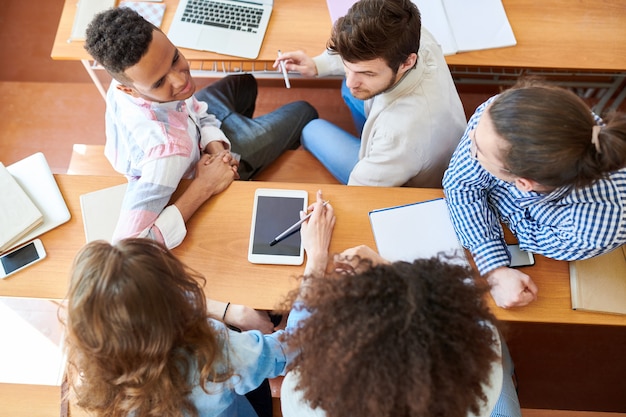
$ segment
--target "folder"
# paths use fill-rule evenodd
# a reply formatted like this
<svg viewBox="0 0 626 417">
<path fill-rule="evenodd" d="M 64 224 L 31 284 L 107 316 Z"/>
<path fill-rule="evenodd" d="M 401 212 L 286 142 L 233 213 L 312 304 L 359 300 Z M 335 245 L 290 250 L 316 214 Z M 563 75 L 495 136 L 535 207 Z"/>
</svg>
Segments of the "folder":
<svg viewBox="0 0 626 417">
<path fill-rule="evenodd" d="M 0 163 L 0 193 L 2 197 L 0 200 L 0 253 L 13 247 L 16 242 L 43 221 L 43 215 L 25 191 L 2 163 Z"/>
<path fill-rule="evenodd" d="M 43 215 L 43 221 L 12 244 L 13 247 L 23 244 L 58 226 L 67 222 L 71 218 L 71 214 L 43 153 L 37 152 L 7 167 L 7 169 Z"/>
<path fill-rule="evenodd" d="M 569 262 L 572 308 L 576 310 L 592 311 L 605 313 L 626 314 L 626 247 L 622 246 L 608 253 L 588 259 Z"/>
<path fill-rule="evenodd" d="M 390 261 L 404 261 L 411 262 L 416 259 L 423 258 L 429 258 L 443 254 L 454 257 L 453 261 L 469 265 L 464 249 L 458 239 L 453 227 L 445 199 L 441 198 L 423 202 L 374 210 L 368 213 L 378 252 L 381 256 Z"/>
<path fill-rule="evenodd" d="M 88 243 L 95 240 L 104 240 L 111 242 L 119 218 L 123 200 L 128 184 L 124 183 L 119 185 L 114 186 L 84 194 L 80 196 L 80 202 L 86 242 Z"/>
</svg>

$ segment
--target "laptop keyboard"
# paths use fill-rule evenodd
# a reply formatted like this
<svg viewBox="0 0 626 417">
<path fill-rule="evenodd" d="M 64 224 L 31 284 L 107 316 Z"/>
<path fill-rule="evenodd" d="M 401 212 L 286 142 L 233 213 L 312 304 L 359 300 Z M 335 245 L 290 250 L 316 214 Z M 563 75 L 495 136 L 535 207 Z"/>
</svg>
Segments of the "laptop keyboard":
<svg viewBox="0 0 626 417">
<path fill-rule="evenodd" d="M 253 33 L 257 32 L 261 18 L 263 13 L 263 9 L 249 6 L 226 4 L 209 0 L 189 0 L 181 19 L 185 22 L 200 24 Z"/>
</svg>

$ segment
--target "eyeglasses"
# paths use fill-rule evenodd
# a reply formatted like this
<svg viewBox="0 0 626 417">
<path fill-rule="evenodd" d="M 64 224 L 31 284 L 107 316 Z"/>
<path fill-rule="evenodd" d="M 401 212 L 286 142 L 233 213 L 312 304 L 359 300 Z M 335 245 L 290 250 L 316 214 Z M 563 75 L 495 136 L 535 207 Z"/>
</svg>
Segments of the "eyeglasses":
<svg viewBox="0 0 626 417">
<path fill-rule="evenodd" d="M 475 128 L 469 131 L 468 135 L 470 139 L 470 143 L 469 152 L 472 159 L 476 161 L 484 167 L 484 165 L 488 165 L 492 167 L 507 173 L 510 174 L 514 174 L 510 170 L 499 164 L 495 164 L 485 160 L 485 158 L 479 159 L 478 154 L 479 150 L 477 144 L 475 134 Z"/>
</svg>

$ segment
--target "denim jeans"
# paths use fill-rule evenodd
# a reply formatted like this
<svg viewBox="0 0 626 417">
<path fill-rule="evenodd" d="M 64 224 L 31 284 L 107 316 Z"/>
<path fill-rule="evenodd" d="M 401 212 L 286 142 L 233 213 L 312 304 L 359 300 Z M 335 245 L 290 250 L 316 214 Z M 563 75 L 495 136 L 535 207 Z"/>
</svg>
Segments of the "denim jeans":
<svg viewBox="0 0 626 417">
<path fill-rule="evenodd" d="M 241 74 L 224 77 L 195 94 L 196 98 L 208 104 L 208 113 L 216 116 L 222 123 L 221 129 L 230 141 L 232 151 L 241 155 L 239 174 L 242 180 L 248 180 L 265 168 L 286 150 L 295 149 L 300 145 L 300 138 L 303 127 L 309 122 L 318 117 L 317 111 L 308 103 L 304 101 L 291 102 L 267 114 L 253 118 L 258 90 L 255 78 L 249 74 Z"/>
<path fill-rule="evenodd" d="M 319 119 L 311 122 L 305 127 L 302 133 L 302 145 L 318 159 L 341 184 L 347 184 L 351 171 L 359 160 L 360 138 L 356 137 L 342 129 L 324 120 Z M 346 85 L 344 80 L 342 84 L 342 95 L 351 112 L 356 129 L 360 136 L 366 119 L 363 101 L 353 97 Z"/>
</svg>

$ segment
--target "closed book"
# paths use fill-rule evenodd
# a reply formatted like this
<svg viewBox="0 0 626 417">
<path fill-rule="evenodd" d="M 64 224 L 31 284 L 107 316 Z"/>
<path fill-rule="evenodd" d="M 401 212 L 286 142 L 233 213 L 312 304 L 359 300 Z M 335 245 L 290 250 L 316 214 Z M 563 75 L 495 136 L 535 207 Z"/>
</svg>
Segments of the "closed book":
<svg viewBox="0 0 626 417">
<path fill-rule="evenodd" d="M 608 253 L 589 259 L 569 262 L 572 306 L 573 309 L 618 314 L 626 314 L 626 248 L 623 246 Z"/>
<path fill-rule="evenodd" d="M 43 216 L 41 212 L 28 195 L 2 163 L 0 164 L 0 252 L 3 252 L 11 248 L 19 239 L 44 221 Z"/>
</svg>

